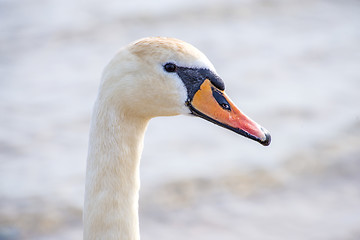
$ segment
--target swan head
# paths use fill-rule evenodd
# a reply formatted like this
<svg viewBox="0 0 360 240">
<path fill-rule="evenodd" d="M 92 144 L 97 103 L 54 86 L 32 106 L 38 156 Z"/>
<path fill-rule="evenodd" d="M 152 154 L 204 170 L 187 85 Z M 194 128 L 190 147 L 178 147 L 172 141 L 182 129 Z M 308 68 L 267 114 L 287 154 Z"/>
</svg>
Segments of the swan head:
<svg viewBox="0 0 360 240">
<path fill-rule="evenodd" d="M 259 142 L 264 145 L 269 145 L 271 140 L 270 133 L 240 111 L 224 92 L 225 84 L 216 72 L 215 68 L 204 54 L 191 45 L 178 39 L 158 37 L 140 39 L 121 49 L 104 70 L 98 98 L 108 102 L 123 114 L 151 119 L 157 116 L 167 116 L 183 114 L 189 114 L 200 117 L 249 138 Z"/>
</svg>

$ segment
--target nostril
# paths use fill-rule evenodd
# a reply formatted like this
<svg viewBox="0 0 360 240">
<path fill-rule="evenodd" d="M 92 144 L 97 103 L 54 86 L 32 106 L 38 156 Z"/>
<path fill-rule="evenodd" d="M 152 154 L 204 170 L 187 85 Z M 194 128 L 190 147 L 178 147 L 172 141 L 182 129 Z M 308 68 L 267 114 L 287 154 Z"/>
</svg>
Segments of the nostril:
<svg viewBox="0 0 360 240">
<path fill-rule="evenodd" d="M 223 109 L 228 110 L 230 111 L 231 109 L 229 105 L 230 104 L 224 103 L 222 103 L 221 106 Z"/>
<path fill-rule="evenodd" d="M 213 96 L 217 102 L 224 110 L 231 111 L 231 108 L 229 103 L 223 95 L 222 92 L 221 92 L 215 88 L 212 87 L 212 90 Z"/>
</svg>

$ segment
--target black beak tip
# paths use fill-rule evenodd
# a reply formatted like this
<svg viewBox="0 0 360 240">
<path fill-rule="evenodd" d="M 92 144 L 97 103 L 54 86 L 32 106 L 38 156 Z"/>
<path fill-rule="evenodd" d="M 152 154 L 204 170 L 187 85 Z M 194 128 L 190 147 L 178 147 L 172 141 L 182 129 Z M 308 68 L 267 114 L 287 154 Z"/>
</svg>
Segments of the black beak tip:
<svg viewBox="0 0 360 240">
<path fill-rule="evenodd" d="M 271 137 L 270 133 L 265 130 L 266 131 L 265 134 L 265 140 L 260 142 L 263 146 L 266 146 L 270 145 L 271 141 Z"/>
</svg>

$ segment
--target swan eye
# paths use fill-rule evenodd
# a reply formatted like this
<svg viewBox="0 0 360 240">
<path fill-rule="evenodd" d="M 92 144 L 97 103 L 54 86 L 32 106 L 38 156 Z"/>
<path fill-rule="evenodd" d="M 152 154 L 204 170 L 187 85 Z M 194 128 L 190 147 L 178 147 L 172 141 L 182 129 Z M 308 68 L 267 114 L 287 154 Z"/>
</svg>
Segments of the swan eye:
<svg viewBox="0 0 360 240">
<path fill-rule="evenodd" d="M 172 63 L 168 63 L 164 65 L 164 68 L 166 72 L 175 72 L 177 68 L 178 67 L 174 64 Z"/>
</svg>

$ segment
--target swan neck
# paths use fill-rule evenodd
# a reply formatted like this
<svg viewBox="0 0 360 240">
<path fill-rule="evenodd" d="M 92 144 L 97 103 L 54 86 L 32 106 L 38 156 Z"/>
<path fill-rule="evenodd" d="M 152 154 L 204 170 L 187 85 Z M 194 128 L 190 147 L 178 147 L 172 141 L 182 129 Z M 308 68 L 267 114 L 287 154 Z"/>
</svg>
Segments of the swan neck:
<svg viewBox="0 0 360 240">
<path fill-rule="evenodd" d="M 143 118 L 131 116 L 117 109 L 106 108 L 106 104 L 102 104 L 98 101 L 95 105 L 90 133 L 89 149 L 87 163 L 85 195 L 84 216 L 84 239 L 108 239 L 139 240 L 138 203 L 138 197 L 140 184 L 139 173 L 139 163 L 143 145 L 144 134 L 147 126 L 148 120 Z"/>
</svg>

